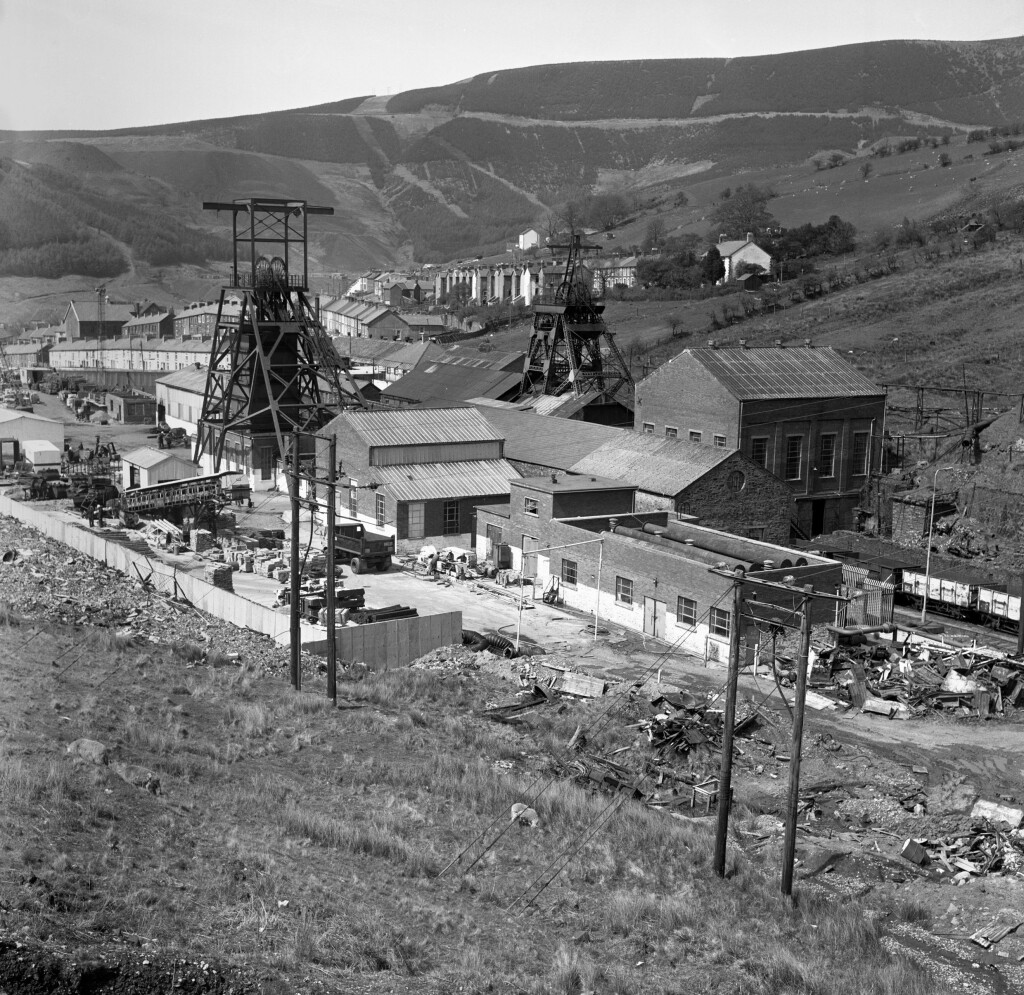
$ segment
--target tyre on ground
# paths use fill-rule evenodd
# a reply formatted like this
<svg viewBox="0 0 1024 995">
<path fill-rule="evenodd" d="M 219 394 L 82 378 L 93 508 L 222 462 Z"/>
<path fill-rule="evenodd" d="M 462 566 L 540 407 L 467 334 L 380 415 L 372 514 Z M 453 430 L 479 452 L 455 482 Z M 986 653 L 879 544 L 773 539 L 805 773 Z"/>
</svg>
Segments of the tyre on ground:
<svg viewBox="0 0 1024 995">
<path fill-rule="evenodd" d="M 357 575 L 362 572 L 363 564 L 359 557 L 353 557 L 349 564 L 353 574 Z"/>
</svg>

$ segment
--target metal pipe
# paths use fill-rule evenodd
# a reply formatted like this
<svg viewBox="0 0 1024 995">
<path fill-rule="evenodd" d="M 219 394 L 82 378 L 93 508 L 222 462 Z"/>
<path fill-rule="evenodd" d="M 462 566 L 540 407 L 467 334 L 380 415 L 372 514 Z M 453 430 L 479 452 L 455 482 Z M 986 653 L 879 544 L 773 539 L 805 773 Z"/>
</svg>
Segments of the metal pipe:
<svg viewBox="0 0 1024 995">
<path fill-rule="evenodd" d="M 603 539 L 599 546 L 599 559 L 595 599 L 594 618 L 594 637 L 593 641 L 596 645 L 598 635 L 599 611 L 603 562 Z"/>
<path fill-rule="evenodd" d="M 328 495 L 326 519 L 327 537 L 326 585 L 327 671 L 327 694 L 331 699 L 333 704 L 337 706 L 337 694 L 336 677 L 337 673 L 336 610 L 335 525 L 337 486 L 337 437 L 332 435 L 329 442 L 328 453 Z"/>
<path fill-rule="evenodd" d="M 723 736 L 718 791 L 718 805 L 713 870 L 718 877 L 725 877 L 728 826 L 732 793 L 731 782 L 736 702 L 740 661 L 740 620 L 742 612 L 742 597 L 744 572 L 742 567 L 737 567 L 734 572 L 733 587 L 733 602 L 730 632 L 730 652 L 723 731 Z"/>
<path fill-rule="evenodd" d="M 930 563 L 933 529 L 934 524 L 937 478 L 939 471 L 953 469 L 953 466 L 937 467 L 933 475 L 933 486 L 930 505 L 929 526 L 928 530 L 925 571 L 925 579 L 920 620 L 921 625 L 926 624 L 926 618 L 930 578 Z"/>
<path fill-rule="evenodd" d="M 801 607 L 800 645 L 797 670 L 791 749 L 789 791 L 788 795 L 781 883 L 781 892 L 789 898 L 792 894 L 792 888 L 796 840 L 796 832 L 799 803 L 799 787 L 801 760 L 803 722 L 804 718 L 811 629 L 810 618 L 811 588 L 808 584 L 804 589 L 806 593 Z"/>
</svg>

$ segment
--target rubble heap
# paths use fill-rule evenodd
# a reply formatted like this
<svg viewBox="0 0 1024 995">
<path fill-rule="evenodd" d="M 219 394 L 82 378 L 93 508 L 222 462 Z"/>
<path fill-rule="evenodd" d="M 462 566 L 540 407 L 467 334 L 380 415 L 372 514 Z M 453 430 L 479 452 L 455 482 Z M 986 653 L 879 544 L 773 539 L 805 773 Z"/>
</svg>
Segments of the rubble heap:
<svg viewBox="0 0 1024 995">
<path fill-rule="evenodd" d="M 939 712 L 954 716 L 984 718 L 997 716 L 1024 720 L 1024 663 L 1009 659 L 1002 653 L 977 647 L 956 647 L 934 644 L 867 641 L 860 643 L 844 643 L 822 651 L 818 656 L 809 684 L 824 695 L 862 710 L 894 718 L 907 718 Z"/>
<path fill-rule="evenodd" d="M 178 601 L 154 591 L 143 575 L 132 579 L 9 518 L 0 517 L 0 545 L 5 551 L 0 564 L 0 600 L 11 617 L 24 619 L 29 625 L 43 627 L 49 624 L 106 628 L 124 637 L 141 637 L 155 643 L 195 643 L 201 641 L 236 651 L 240 660 L 274 670 L 287 665 L 288 651 L 268 638 L 252 631 L 238 628 L 183 601 Z"/>
</svg>

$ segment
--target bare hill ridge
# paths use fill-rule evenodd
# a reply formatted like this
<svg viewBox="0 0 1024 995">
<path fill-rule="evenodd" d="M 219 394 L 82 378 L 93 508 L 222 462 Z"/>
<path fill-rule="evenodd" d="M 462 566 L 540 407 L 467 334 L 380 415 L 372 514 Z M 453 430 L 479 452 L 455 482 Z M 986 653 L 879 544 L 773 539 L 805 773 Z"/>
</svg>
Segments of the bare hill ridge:
<svg viewBox="0 0 1024 995">
<path fill-rule="evenodd" d="M 202 200 L 264 194 L 297 196 L 336 208 L 314 233 L 314 267 L 321 271 L 351 273 L 373 266 L 445 260 L 503 250 L 523 228 L 538 222 L 547 207 L 597 189 L 653 193 L 667 204 L 702 182 L 786 167 L 812 173 L 809 157 L 827 148 L 852 157 L 893 136 L 947 135 L 954 145 L 969 129 L 1024 121 L 1024 38 L 979 42 L 894 41 L 738 59 L 643 60 L 549 65 L 486 73 L 445 86 L 414 90 L 387 98 L 363 95 L 296 110 L 96 132 L 0 133 L 0 156 L 14 163 L 7 174 L 30 173 L 91 198 L 106 198 L 105 214 L 124 201 L 152 218 L 152 228 L 172 230 L 177 225 L 223 235 L 222 221 L 197 210 Z M 0 258 L 11 250 L 43 247 L 36 234 L 26 231 L 23 211 L 0 227 Z M 158 254 L 165 266 L 218 260 L 220 239 L 192 241 L 186 252 Z M 116 277 L 119 235 L 100 222 L 87 233 L 105 247 L 100 275 Z M 31 270 L 23 255 L 18 267 L 7 266 L 0 276 Z M 55 269 L 72 274 L 80 264 L 65 258 Z M 700 213 L 675 223 L 697 225 Z M 823 221 L 809 214 L 798 221 Z"/>
</svg>

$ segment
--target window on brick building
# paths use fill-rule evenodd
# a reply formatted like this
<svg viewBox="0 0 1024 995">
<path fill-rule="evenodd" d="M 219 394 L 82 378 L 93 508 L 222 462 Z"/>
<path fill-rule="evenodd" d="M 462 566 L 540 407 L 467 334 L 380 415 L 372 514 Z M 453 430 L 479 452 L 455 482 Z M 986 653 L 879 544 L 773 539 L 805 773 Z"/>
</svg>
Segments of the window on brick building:
<svg viewBox="0 0 1024 995">
<path fill-rule="evenodd" d="M 709 629 L 712 634 L 717 636 L 730 637 L 730 612 L 723 609 L 711 607 L 709 617 Z"/>
<path fill-rule="evenodd" d="M 646 422 L 642 422 L 642 434 L 654 434 L 654 423 Z"/>
<path fill-rule="evenodd" d="M 700 443 L 702 440 L 702 432 L 700 431 L 690 430 L 688 434 L 689 440 L 694 443 Z"/>
<path fill-rule="evenodd" d="M 615 599 L 617 603 L 632 607 L 633 603 L 633 583 L 632 579 L 616 576 Z"/>
<path fill-rule="evenodd" d="M 578 569 L 578 562 L 563 558 L 561 566 L 561 579 L 563 584 L 572 587 L 577 587 Z"/>
<path fill-rule="evenodd" d="M 856 475 L 866 475 L 868 471 L 869 433 L 865 432 L 854 432 L 852 440 L 851 474 Z"/>
<path fill-rule="evenodd" d="M 460 533 L 460 509 L 458 500 L 445 500 L 443 507 L 443 535 L 452 535 Z"/>
<path fill-rule="evenodd" d="M 714 443 L 715 447 L 724 448 L 726 447 L 726 436 L 715 434 L 714 437 Z"/>
<path fill-rule="evenodd" d="M 678 625 L 695 626 L 697 618 L 697 609 L 696 600 L 680 596 L 677 597 L 676 616 L 676 622 Z"/>
<path fill-rule="evenodd" d="M 533 516 L 538 516 L 538 499 L 531 497 L 524 497 L 524 513 Z"/>
<path fill-rule="evenodd" d="M 751 440 L 751 459 L 758 465 L 764 468 L 768 468 L 768 437 L 756 437 Z"/>
<path fill-rule="evenodd" d="M 786 440 L 785 480 L 799 480 L 802 475 L 802 450 L 803 436 L 788 436 Z"/>
<path fill-rule="evenodd" d="M 386 523 L 386 506 L 385 495 L 378 492 L 375 496 L 375 519 L 377 527 L 384 527 Z"/>
<path fill-rule="evenodd" d="M 833 478 L 835 473 L 836 433 L 827 433 L 820 436 L 820 448 L 818 464 L 818 473 L 821 478 Z"/>
<path fill-rule="evenodd" d="M 666 438 L 674 439 L 678 438 L 678 428 L 670 426 L 666 426 L 665 433 Z"/>
</svg>

